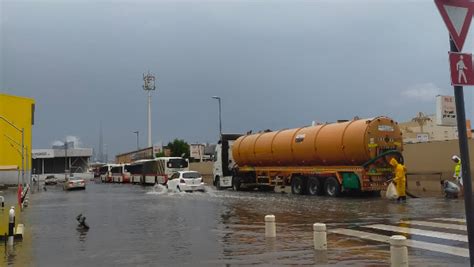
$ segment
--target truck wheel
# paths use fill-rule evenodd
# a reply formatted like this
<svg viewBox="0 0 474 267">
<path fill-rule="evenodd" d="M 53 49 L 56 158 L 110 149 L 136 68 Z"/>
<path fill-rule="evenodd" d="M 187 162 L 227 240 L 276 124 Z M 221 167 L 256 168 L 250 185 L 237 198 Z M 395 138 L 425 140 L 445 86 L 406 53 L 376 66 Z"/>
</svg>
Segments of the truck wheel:
<svg viewBox="0 0 474 267">
<path fill-rule="evenodd" d="M 232 182 L 232 187 L 234 191 L 240 191 L 241 189 L 241 179 L 238 177 L 233 177 Z"/>
<path fill-rule="evenodd" d="M 291 190 L 293 194 L 297 194 L 302 195 L 305 193 L 304 188 L 305 190 L 305 186 L 303 178 L 299 176 L 295 176 L 297 177 L 293 177 L 291 183 Z"/>
<path fill-rule="evenodd" d="M 336 197 L 340 196 L 341 192 L 341 189 L 339 183 L 336 178 L 332 177 L 330 177 L 326 179 L 325 184 L 325 191 L 326 195 L 332 197 Z"/>
<path fill-rule="evenodd" d="M 308 194 L 311 195 L 321 195 L 322 190 L 320 181 L 319 180 L 317 177 L 310 177 L 308 180 Z"/>
<path fill-rule="evenodd" d="M 218 175 L 215 179 L 215 186 L 217 190 L 221 190 L 222 189 L 220 183 L 220 178 Z"/>
</svg>

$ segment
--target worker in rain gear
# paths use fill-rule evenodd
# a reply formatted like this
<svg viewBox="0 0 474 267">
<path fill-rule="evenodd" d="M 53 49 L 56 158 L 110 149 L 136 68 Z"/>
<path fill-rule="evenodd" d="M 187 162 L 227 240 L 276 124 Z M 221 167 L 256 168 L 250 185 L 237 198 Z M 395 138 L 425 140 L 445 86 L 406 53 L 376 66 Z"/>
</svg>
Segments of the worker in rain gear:
<svg viewBox="0 0 474 267">
<path fill-rule="evenodd" d="M 452 159 L 455 164 L 454 168 L 454 172 L 453 177 L 459 186 L 461 190 L 461 194 L 463 194 L 463 186 L 462 173 L 462 169 L 461 160 L 457 155 L 453 155 L 452 158 Z"/>
<path fill-rule="evenodd" d="M 394 170 L 395 177 L 393 180 L 394 183 L 396 183 L 396 186 L 398 197 L 397 201 L 406 201 L 406 169 L 404 165 L 400 163 L 394 158 L 393 157 L 390 161 L 390 165 L 393 166 Z"/>
</svg>

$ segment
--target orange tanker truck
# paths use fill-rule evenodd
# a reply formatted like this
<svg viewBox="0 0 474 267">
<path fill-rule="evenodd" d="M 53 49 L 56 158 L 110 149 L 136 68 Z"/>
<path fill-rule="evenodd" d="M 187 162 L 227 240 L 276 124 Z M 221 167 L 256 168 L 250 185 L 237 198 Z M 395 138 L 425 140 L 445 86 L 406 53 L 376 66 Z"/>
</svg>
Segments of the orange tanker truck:
<svg viewBox="0 0 474 267">
<path fill-rule="evenodd" d="M 369 119 L 360 119 L 292 129 L 287 129 L 243 135 L 233 134 L 223 134 L 216 148 L 214 161 L 213 180 L 214 184 L 218 189 L 231 187 L 235 190 L 258 188 L 262 190 L 273 190 L 275 186 L 285 187 L 290 185 L 292 193 L 299 194 L 338 196 L 343 192 L 349 191 L 372 192 L 377 194 L 387 186 L 387 180 L 392 178 L 393 173 L 389 162 L 391 158 L 396 158 L 399 162 L 403 162 L 402 151 L 402 134 L 397 122 L 387 117 L 378 117 Z"/>
</svg>

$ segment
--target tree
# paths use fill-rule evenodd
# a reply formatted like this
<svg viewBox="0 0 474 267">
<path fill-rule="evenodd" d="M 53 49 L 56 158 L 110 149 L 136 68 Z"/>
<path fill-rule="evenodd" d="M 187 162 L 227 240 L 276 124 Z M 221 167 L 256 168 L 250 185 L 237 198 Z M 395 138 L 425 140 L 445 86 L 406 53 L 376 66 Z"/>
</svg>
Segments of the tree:
<svg viewBox="0 0 474 267">
<path fill-rule="evenodd" d="M 165 157 L 165 153 L 164 152 L 160 152 L 155 154 L 155 158 L 161 157 Z"/>
<path fill-rule="evenodd" d="M 179 139 L 176 139 L 172 142 L 168 143 L 167 147 L 171 150 L 171 156 L 176 157 L 180 157 L 189 158 L 190 152 L 190 148 L 188 143 L 183 140 Z"/>
<path fill-rule="evenodd" d="M 424 127 L 423 127 L 428 121 L 432 121 L 431 120 L 428 116 L 425 116 L 425 114 L 421 112 L 419 112 L 417 117 L 413 118 L 412 121 L 417 122 L 419 124 L 420 128 L 420 132 L 423 133 Z"/>
</svg>

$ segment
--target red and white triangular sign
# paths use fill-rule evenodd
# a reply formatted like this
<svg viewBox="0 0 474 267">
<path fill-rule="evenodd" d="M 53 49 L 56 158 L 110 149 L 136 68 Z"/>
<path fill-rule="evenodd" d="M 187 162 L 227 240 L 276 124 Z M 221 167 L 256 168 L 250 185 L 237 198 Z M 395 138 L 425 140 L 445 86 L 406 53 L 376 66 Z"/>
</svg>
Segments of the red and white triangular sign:
<svg viewBox="0 0 474 267">
<path fill-rule="evenodd" d="M 459 51 L 461 52 L 470 26 L 474 10 L 474 3 L 470 0 L 435 0 L 435 3 L 444 21 L 455 44 Z"/>
</svg>

